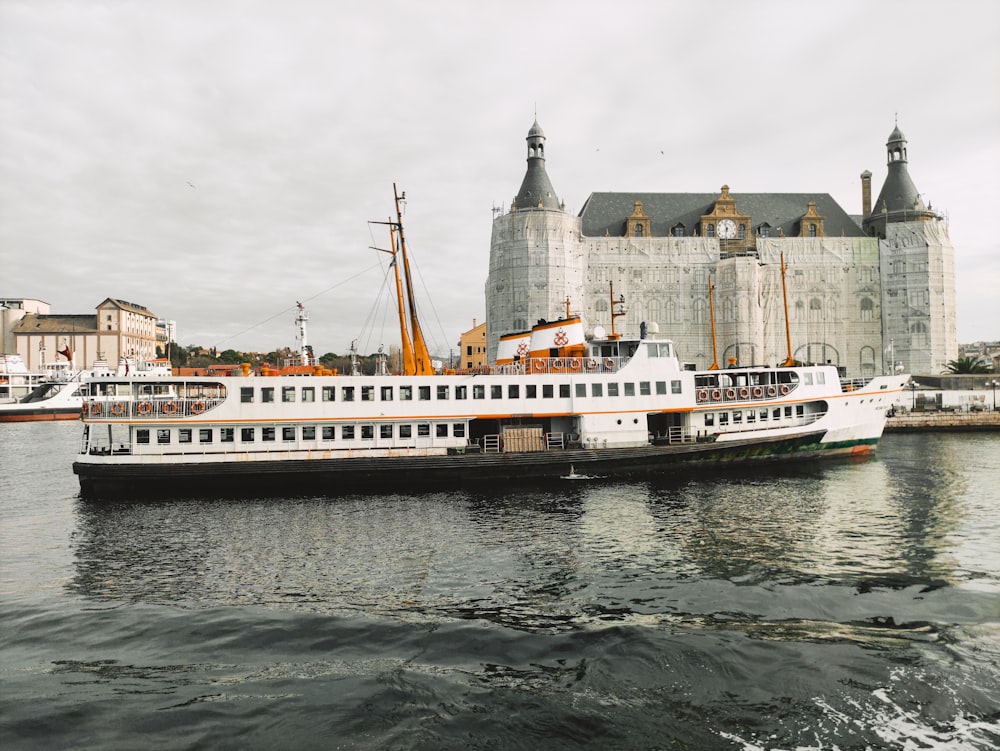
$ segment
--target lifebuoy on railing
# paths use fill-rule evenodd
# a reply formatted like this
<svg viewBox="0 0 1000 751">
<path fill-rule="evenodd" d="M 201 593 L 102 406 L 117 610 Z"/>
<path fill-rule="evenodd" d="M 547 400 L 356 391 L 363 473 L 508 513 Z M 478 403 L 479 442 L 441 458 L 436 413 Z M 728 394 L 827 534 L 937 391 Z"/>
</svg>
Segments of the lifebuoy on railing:
<svg viewBox="0 0 1000 751">
<path fill-rule="evenodd" d="M 759 398 L 763 397 L 764 391 L 761 386 L 754 386 L 752 390 L 753 396 L 755 398 Z"/>
<path fill-rule="evenodd" d="M 577 372 L 581 370 L 582 363 L 580 358 L 574 357 L 567 360 L 569 370 Z"/>
<path fill-rule="evenodd" d="M 783 383 L 780 387 L 781 395 L 785 395 L 789 394 L 791 389 L 789 385 Z"/>
<path fill-rule="evenodd" d="M 546 361 L 536 358 L 532 360 L 532 371 L 538 373 L 546 371 Z"/>
<path fill-rule="evenodd" d="M 590 358 L 586 360 L 585 366 L 587 370 L 595 370 L 598 366 L 597 360 Z"/>
<path fill-rule="evenodd" d="M 137 413 L 141 415 L 149 415 L 152 411 L 152 404 L 147 401 L 145 402 L 141 402 L 137 407 Z"/>
<path fill-rule="evenodd" d="M 117 402 L 112 405 L 110 412 L 114 416 L 122 416 L 125 411 L 125 406 L 123 402 Z"/>
<path fill-rule="evenodd" d="M 616 365 L 616 364 L 613 358 L 607 357 L 604 362 L 605 367 L 609 370 L 614 370 Z"/>
<path fill-rule="evenodd" d="M 711 399 L 714 401 L 718 401 L 722 399 L 722 390 L 717 388 L 712 390 L 711 395 Z"/>
<path fill-rule="evenodd" d="M 703 388 L 698 390 L 697 395 L 697 402 L 704 402 L 708 400 L 709 393 L 708 390 Z"/>
<path fill-rule="evenodd" d="M 87 414 L 91 416 L 99 416 L 102 411 L 102 405 L 96 401 L 91 401 L 87 406 Z"/>
<path fill-rule="evenodd" d="M 727 388 L 725 392 L 726 398 L 728 400 L 734 400 L 736 397 L 736 388 Z"/>
<path fill-rule="evenodd" d="M 749 398 L 750 392 L 747 387 L 739 387 L 739 395 L 741 399 L 745 399 Z"/>
<path fill-rule="evenodd" d="M 205 410 L 205 402 L 199 401 L 194 403 L 191 407 L 191 413 L 197 415 L 203 413 Z"/>
<path fill-rule="evenodd" d="M 773 385 L 769 385 L 767 388 L 767 397 L 775 397 L 777 394 L 777 388 Z"/>
<path fill-rule="evenodd" d="M 563 360 L 558 358 L 553 360 L 551 364 L 552 370 L 562 370 L 564 365 Z"/>
<path fill-rule="evenodd" d="M 162 405 L 162 411 L 164 414 L 171 415 L 176 414 L 178 410 L 178 404 L 175 402 L 169 402 Z"/>
</svg>

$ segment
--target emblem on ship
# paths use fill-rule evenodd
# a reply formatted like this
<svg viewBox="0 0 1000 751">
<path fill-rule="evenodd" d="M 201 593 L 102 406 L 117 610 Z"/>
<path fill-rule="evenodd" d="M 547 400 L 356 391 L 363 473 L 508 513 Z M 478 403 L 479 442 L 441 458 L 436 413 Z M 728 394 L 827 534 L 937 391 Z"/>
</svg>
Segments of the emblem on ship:
<svg viewBox="0 0 1000 751">
<path fill-rule="evenodd" d="M 518 348 L 518 353 L 522 358 L 528 354 L 529 349 L 528 345 L 523 341 Z"/>
<path fill-rule="evenodd" d="M 568 343 L 569 339 L 566 333 L 561 329 L 557 331 L 554 337 L 554 344 L 558 346 L 564 346 Z"/>
</svg>

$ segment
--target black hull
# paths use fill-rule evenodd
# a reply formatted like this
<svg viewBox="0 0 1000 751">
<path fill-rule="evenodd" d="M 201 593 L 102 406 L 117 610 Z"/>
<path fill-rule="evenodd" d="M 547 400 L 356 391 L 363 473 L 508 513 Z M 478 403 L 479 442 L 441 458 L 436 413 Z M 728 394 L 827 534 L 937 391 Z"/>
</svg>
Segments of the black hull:
<svg viewBox="0 0 1000 751">
<path fill-rule="evenodd" d="M 789 437 L 721 443 L 707 443 L 610 449 L 572 449 L 525 453 L 472 453 L 425 457 L 390 457 L 199 464 L 94 464 L 77 462 L 72 466 L 79 479 L 83 498 L 142 498 L 199 494 L 246 495 L 365 492 L 439 489 L 482 486 L 485 481 L 509 484 L 557 481 L 574 472 L 578 475 L 621 477 L 651 475 L 675 470 L 680 465 L 721 465 L 808 458 L 852 452 L 849 446 L 826 447 L 820 444 L 823 431 Z"/>
</svg>

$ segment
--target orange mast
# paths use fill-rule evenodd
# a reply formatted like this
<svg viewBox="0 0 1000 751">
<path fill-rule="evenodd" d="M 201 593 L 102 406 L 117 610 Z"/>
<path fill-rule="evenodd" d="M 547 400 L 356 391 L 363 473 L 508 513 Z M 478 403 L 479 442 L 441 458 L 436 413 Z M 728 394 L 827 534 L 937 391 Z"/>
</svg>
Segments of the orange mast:
<svg viewBox="0 0 1000 751">
<path fill-rule="evenodd" d="M 402 374 L 411 375 L 415 373 L 414 354 L 412 345 L 406 323 L 406 314 L 402 292 L 402 286 L 397 259 L 397 248 L 394 223 L 390 221 L 385 223 L 390 227 L 391 250 L 386 250 L 372 246 L 373 249 L 388 253 L 392 256 L 391 265 L 394 271 L 395 277 L 402 350 Z"/>
<path fill-rule="evenodd" d="M 611 333 L 608 338 L 611 340 L 618 340 L 621 335 L 615 332 L 615 318 L 626 315 L 627 311 L 622 307 L 617 313 L 615 307 L 617 305 L 624 306 L 625 303 L 624 296 L 620 296 L 620 300 L 616 302 L 614 298 L 613 286 L 613 282 L 609 282 L 610 287 L 611 319 Z"/>
<path fill-rule="evenodd" d="M 709 298 L 710 316 L 713 352 L 713 362 L 709 369 L 714 370 L 719 369 L 717 358 L 717 347 L 716 330 L 714 316 L 714 300 L 713 295 L 714 287 L 711 275 L 709 277 Z"/>
<path fill-rule="evenodd" d="M 787 357 L 783 364 L 786 367 L 791 367 L 795 365 L 792 353 L 790 334 L 790 326 L 788 308 L 786 282 L 786 270 L 783 253 L 780 254 L 781 266 L 781 274 L 786 334 Z"/>
<path fill-rule="evenodd" d="M 395 182 L 393 185 L 397 218 L 397 226 L 399 233 L 399 246 L 403 259 L 403 263 L 413 340 L 414 358 L 414 372 L 406 374 L 429 375 L 434 373 L 433 365 L 422 334 L 417 315 L 412 280 L 406 248 L 401 214 L 400 199 Z"/>
</svg>

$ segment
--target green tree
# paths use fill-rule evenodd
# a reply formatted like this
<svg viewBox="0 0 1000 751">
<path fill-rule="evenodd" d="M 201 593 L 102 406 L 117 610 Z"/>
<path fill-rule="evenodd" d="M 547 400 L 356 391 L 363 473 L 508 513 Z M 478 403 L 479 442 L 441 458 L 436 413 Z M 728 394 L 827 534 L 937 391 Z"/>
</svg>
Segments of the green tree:
<svg viewBox="0 0 1000 751">
<path fill-rule="evenodd" d="M 953 361 L 949 361 L 947 367 L 949 372 L 955 374 L 973 374 L 986 373 L 990 372 L 989 368 L 980 362 L 977 358 L 969 357 L 961 357 Z"/>
</svg>

